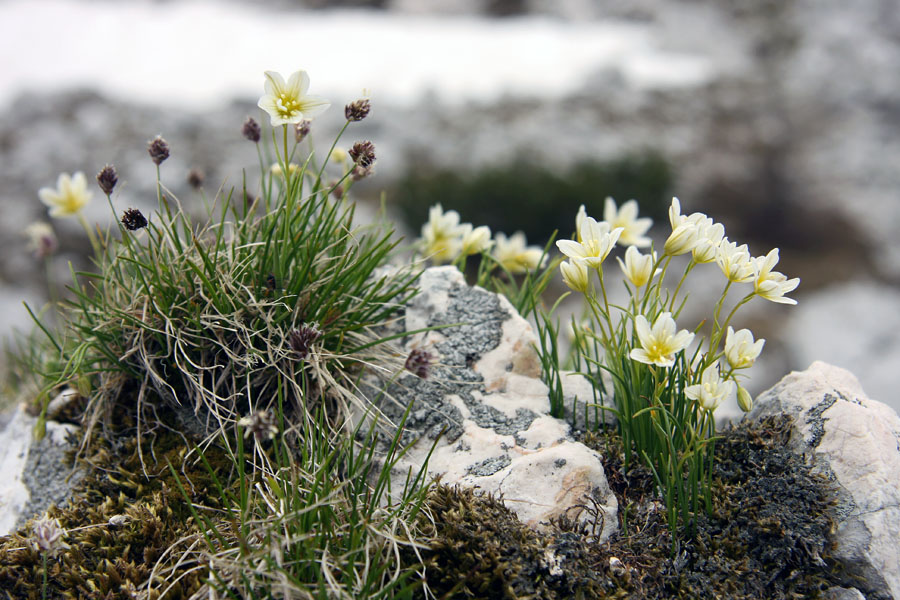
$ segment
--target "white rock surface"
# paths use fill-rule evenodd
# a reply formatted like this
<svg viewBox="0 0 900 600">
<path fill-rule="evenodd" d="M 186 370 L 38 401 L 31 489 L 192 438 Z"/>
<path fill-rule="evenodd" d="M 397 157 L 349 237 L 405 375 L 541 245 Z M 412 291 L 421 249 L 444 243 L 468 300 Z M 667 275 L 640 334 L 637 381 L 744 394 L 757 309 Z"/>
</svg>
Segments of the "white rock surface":
<svg viewBox="0 0 900 600">
<path fill-rule="evenodd" d="M 24 407 L 20 406 L 16 410 L 11 420 L 0 433 L 0 536 L 6 535 L 13 531 L 21 514 L 30 498 L 30 494 L 23 480 L 23 473 L 27 461 L 32 432 L 36 419 L 25 412 Z"/>
<path fill-rule="evenodd" d="M 414 348 L 427 350 L 434 361 L 427 380 L 407 374 L 388 391 L 403 406 L 385 406 L 385 412 L 402 410 L 408 401 L 416 399 L 407 427 L 410 441 L 421 436 L 398 467 L 394 485 L 401 488 L 408 468 L 417 469 L 423 464 L 436 438 L 443 432 L 427 464 L 430 475 L 441 475 L 441 483 L 462 485 L 501 496 L 505 504 L 525 522 L 535 527 L 561 516 L 587 523 L 599 540 L 605 539 L 617 529 L 617 502 L 608 485 L 598 453 L 571 439 L 567 422 L 551 417 L 547 386 L 540 380 L 540 366 L 534 347 L 534 331 L 505 298 L 468 285 L 455 267 L 428 268 L 420 280 L 421 293 L 407 307 L 405 325 L 407 332 L 424 327 L 455 323 L 459 325 L 409 337 L 404 348 L 408 352 Z"/>
<path fill-rule="evenodd" d="M 857 379 L 849 371 L 817 361 L 805 371 L 791 373 L 757 399 L 757 404 L 747 418 L 755 419 L 783 413 L 794 417 L 794 424 L 790 443 L 793 451 L 808 458 L 811 464 L 835 483 L 837 506 L 836 556 L 844 560 L 853 573 L 863 578 L 865 584 L 851 583 L 865 592 L 867 598 L 900 598 L 900 458 L 900 417 L 888 406 L 867 397 Z"/>
</svg>

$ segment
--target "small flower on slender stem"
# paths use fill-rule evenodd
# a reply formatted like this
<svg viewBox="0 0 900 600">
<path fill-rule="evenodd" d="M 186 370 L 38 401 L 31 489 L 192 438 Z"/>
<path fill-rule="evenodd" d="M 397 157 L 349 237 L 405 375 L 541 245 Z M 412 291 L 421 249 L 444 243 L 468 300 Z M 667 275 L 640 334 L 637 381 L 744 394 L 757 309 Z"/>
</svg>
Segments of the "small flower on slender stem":
<svg viewBox="0 0 900 600">
<path fill-rule="evenodd" d="M 527 246 L 525 234 L 520 231 L 507 238 L 501 231 L 495 235 L 495 244 L 492 257 L 504 268 L 512 274 L 521 274 L 541 267 L 547 258 L 541 248 L 536 246 Z"/>
<path fill-rule="evenodd" d="M 705 409 L 709 411 L 713 411 L 726 399 L 734 392 L 735 386 L 734 382 L 730 380 L 722 380 L 719 376 L 717 366 L 710 366 L 702 373 L 700 383 L 686 387 L 684 391 L 685 396 L 696 401 Z"/>
<path fill-rule="evenodd" d="M 626 278 L 636 287 L 640 287 L 648 283 L 654 274 L 653 267 L 657 260 L 656 252 L 644 255 L 639 252 L 636 246 L 632 245 L 625 251 L 625 261 L 623 262 L 621 258 L 617 257 L 620 266 Z"/>
<path fill-rule="evenodd" d="M 647 364 L 652 364 L 663 367 L 671 367 L 675 361 L 675 355 L 686 348 L 694 338 L 694 334 L 686 330 L 676 331 L 676 323 L 672 318 L 670 312 L 664 312 L 659 315 L 651 328 L 647 319 L 642 315 L 638 315 L 635 319 L 635 330 L 642 348 L 634 348 L 630 353 L 631 359 Z"/>
<path fill-rule="evenodd" d="M 486 226 L 480 226 L 473 229 L 471 224 L 466 223 L 462 225 L 461 255 L 467 256 L 484 252 L 490 249 L 493 245 L 490 228 Z"/>
<path fill-rule="evenodd" d="M 245 438 L 252 434 L 257 442 L 261 442 L 273 439 L 278 432 L 278 428 L 275 424 L 274 417 L 269 411 L 262 409 L 254 412 L 249 416 L 242 417 L 237 424 L 244 429 L 244 436 Z"/>
<path fill-rule="evenodd" d="M 666 241 L 664 245 L 664 254 L 668 256 L 677 256 L 692 251 L 699 241 L 699 232 L 698 228 L 694 223 L 686 222 L 675 228 Z"/>
<path fill-rule="evenodd" d="M 31 224 L 25 228 L 24 233 L 28 240 L 28 247 L 34 254 L 35 258 L 42 259 L 53 254 L 58 247 L 58 242 L 52 227 L 46 222 L 40 221 Z"/>
<path fill-rule="evenodd" d="M 796 300 L 784 297 L 786 293 L 793 291 L 800 283 L 799 278 L 788 279 L 784 274 L 772 270 L 779 260 L 779 251 L 776 247 L 764 257 L 757 257 L 753 259 L 755 275 L 754 286 L 756 295 L 773 302 L 785 304 L 797 304 Z"/>
<path fill-rule="evenodd" d="M 735 242 L 731 242 L 725 237 L 719 245 L 717 249 L 716 261 L 723 273 L 729 281 L 736 283 L 750 282 L 754 276 L 754 263 L 751 257 L 747 245 L 738 246 Z"/>
<path fill-rule="evenodd" d="M 253 118 L 248 116 L 243 125 L 241 130 L 243 137 L 252 142 L 257 143 L 261 140 L 261 129 L 259 123 Z"/>
<path fill-rule="evenodd" d="M 318 328 L 317 322 L 305 323 L 290 333 L 289 340 L 291 348 L 300 360 L 306 359 L 312 347 L 312 344 L 322 337 L 323 333 Z"/>
<path fill-rule="evenodd" d="M 158 136 L 148 143 L 148 152 L 153 162 L 158 166 L 167 159 L 170 157 L 170 151 L 168 143 L 160 136 Z"/>
<path fill-rule="evenodd" d="M 715 261 L 717 256 L 718 248 L 724 238 L 724 226 L 719 223 L 715 223 L 707 224 L 705 223 L 698 227 L 698 239 L 697 243 L 692 250 L 692 255 L 694 262 L 701 264 L 709 263 Z"/>
<path fill-rule="evenodd" d="M 423 245 L 423 253 L 435 264 L 440 264 L 454 260 L 461 252 L 461 239 L 464 231 L 459 222 L 461 216 L 454 210 L 444 212 L 440 203 L 431 207 L 429 211 L 429 220 L 423 225 L 421 241 Z"/>
<path fill-rule="evenodd" d="M 590 286 L 589 272 L 587 263 L 583 259 L 573 258 L 568 261 L 563 261 L 560 265 L 560 269 L 564 282 L 569 288 L 582 293 L 586 293 Z"/>
<path fill-rule="evenodd" d="M 134 231 L 145 227 L 148 225 L 148 221 L 138 209 L 132 208 L 126 210 L 123 215 L 121 221 L 127 230 Z"/>
<path fill-rule="evenodd" d="M 117 183 L 117 173 L 114 166 L 107 164 L 99 172 L 96 177 L 97 182 L 103 193 L 107 196 L 111 195 Z"/>
<path fill-rule="evenodd" d="M 404 368 L 422 379 L 427 379 L 429 375 L 433 359 L 432 355 L 427 351 L 421 348 L 413 348 L 410 352 L 405 362 Z"/>
<path fill-rule="evenodd" d="M 760 354 L 765 343 L 765 339 L 754 340 L 752 332 L 747 329 L 742 329 L 735 331 L 730 325 L 727 329 L 725 344 L 725 356 L 730 366 L 734 369 L 739 369 L 751 367 Z"/>
<path fill-rule="evenodd" d="M 346 120 L 355 122 L 363 120 L 370 113 L 370 102 L 368 98 L 362 98 L 350 103 L 345 106 L 345 116 Z"/>
<path fill-rule="evenodd" d="M 294 130 L 294 134 L 296 143 L 302 142 L 310 132 L 311 128 L 311 121 L 308 119 L 304 119 L 295 124 Z"/>
<path fill-rule="evenodd" d="M 50 188 L 41 188 L 38 193 L 42 202 L 50 208 L 49 216 L 54 217 L 66 217 L 76 215 L 89 203 L 92 193 L 88 191 L 85 175 L 81 172 L 77 172 L 70 177 L 66 172 L 59 175 L 56 189 Z"/>
<path fill-rule="evenodd" d="M 267 112 L 270 116 L 272 126 L 297 123 L 305 119 L 309 119 L 321 113 L 330 106 L 330 102 L 320 97 L 306 94 L 309 87 L 309 77 L 305 71 L 301 70 L 292 74 L 286 82 L 279 73 L 272 71 L 266 71 L 265 94 L 258 100 L 258 106 Z"/>
<path fill-rule="evenodd" d="M 604 214 L 604 220 L 609 224 L 611 229 L 622 228 L 623 230 L 618 240 L 619 244 L 641 247 L 650 246 L 651 240 L 645 234 L 652 225 L 652 220 L 648 218 L 637 218 L 638 212 L 638 205 L 635 199 L 629 200 L 617 209 L 615 201 L 611 197 L 607 197 L 605 201 Z"/>
<path fill-rule="evenodd" d="M 580 227 L 579 235 L 581 241 L 565 240 L 560 240 L 555 243 L 561 252 L 571 258 L 584 259 L 591 268 L 599 268 L 616 244 L 624 229 L 620 227 L 612 229 L 609 223 L 597 221 L 591 217 L 585 217 Z"/>
<path fill-rule="evenodd" d="M 51 557 L 70 547 L 63 539 L 66 535 L 66 531 L 61 525 L 58 519 L 55 518 L 51 519 L 48 514 L 32 522 L 32 535 L 29 541 L 34 549 Z"/>
<path fill-rule="evenodd" d="M 366 168 L 372 165 L 375 160 L 375 148 L 371 141 L 361 141 L 354 144 L 349 151 L 350 158 L 359 166 Z"/>
</svg>

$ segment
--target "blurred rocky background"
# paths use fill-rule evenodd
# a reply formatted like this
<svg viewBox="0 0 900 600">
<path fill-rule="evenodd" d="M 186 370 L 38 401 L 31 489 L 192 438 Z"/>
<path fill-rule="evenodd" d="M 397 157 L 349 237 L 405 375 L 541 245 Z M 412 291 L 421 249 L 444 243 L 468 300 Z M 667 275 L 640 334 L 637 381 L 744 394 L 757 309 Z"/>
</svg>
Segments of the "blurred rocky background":
<svg viewBox="0 0 900 600">
<path fill-rule="evenodd" d="M 54 185 L 59 172 L 84 171 L 90 180 L 105 163 L 115 163 L 122 183 L 113 198 L 115 209 L 155 207 L 155 170 L 146 153 L 146 141 L 160 133 L 169 141 L 173 155 L 162 167 L 164 184 L 188 207 L 199 208 L 230 187 L 256 186 L 257 151 L 239 132 L 248 114 L 262 120 L 254 103 L 262 88 L 262 70 L 308 70 L 313 92 L 331 98 L 334 106 L 312 125 L 322 153 L 343 121 L 342 106 L 370 88 L 372 115 L 349 130 L 343 142 L 370 138 L 377 147 L 376 175 L 353 190 L 373 212 L 383 192 L 390 214 L 409 238 L 415 237 L 431 203 L 459 210 L 465 220 L 511 233 L 523 229 L 532 243 L 542 243 L 555 228 L 567 238 L 579 203 L 600 218 L 604 197 L 635 198 L 659 223 L 656 240 L 666 237 L 666 207 L 676 194 L 687 212 L 701 210 L 723 222 L 730 239 L 748 243 L 754 255 L 781 247 L 780 271 L 802 279 L 796 308 L 753 301 L 739 323 L 768 340 L 750 390 L 759 391 L 817 358 L 851 370 L 870 396 L 900 410 L 900 130 L 900 15 L 894 0 L 761 0 L 757 2 L 697 0 L 433 0 L 181 2 L 109 2 L 105 0 L 0 0 L 0 245 L 0 327 L 5 335 L 31 327 L 22 300 L 39 309 L 47 299 L 44 267 L 25 249 L 24 226 L 47 216 L 36 190 Z M 51 266 L 53 279 L 66 283 L 70 262 L 84 269 L 88 243 L 75 220 L 54 220 L 61 247 Z M 693 295 L 714 298 L 723 286 L 717 268 L 693 282 Z M 105 227 L 112 215 L 105 199 L 97 188 L 86 218 Z M 186 182 L 191 168 L 204 172 L 204 184 L 195 189 Z"/>
</svg>

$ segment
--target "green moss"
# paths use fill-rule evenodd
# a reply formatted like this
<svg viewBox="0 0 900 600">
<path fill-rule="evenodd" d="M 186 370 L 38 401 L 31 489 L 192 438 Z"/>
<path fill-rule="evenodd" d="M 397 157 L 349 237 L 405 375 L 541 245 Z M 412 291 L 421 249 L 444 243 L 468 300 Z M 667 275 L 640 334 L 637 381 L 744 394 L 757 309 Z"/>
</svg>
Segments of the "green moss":
<svg viewBox="0 0 900 600">
<path fill-rule="evenodd" d="M 601 452 L 609 482 L 619 501 L 620 532 L 603 544 L 593 544 L 570 523 L 553 523 L 548 532 L 538 533 L 524 526 L 496 499 L 438 485 L 428 499 L 428 509 L 435 519 L 426 529 L 431 538 L 428 550 L 420 552 L 427 569 L 425 581 L 438 598 L 622 598 L 645 599 L 672 598 L 784 599 L 820 597 L 823 590 L 840 583 L 841 567 L 832 556 L 829 534 L 833 526 L 827 481 L 811 473 L 809 468 L 785 447 L 791 421 L 786 417 L 727 430 L 718 441 L 713 514 L 699 517 L 697 536 L 681 545 L 673 557 L 664 509 L 655 499 L 652 476 L 638 465 L 624 473 L 620 440 L 613 430 L 586 435 L 584 442 Z M 558 570 L 552 568 L 552 556 L 559 557 Z"/>
<path fill-rule="evenodd" d="M 175 600 L 189 597 L 208 578 L 207 570 L 188 561 L 175 567 L 176 562 L 191 543 L 204 541 L 183 497 L 168 469 L 169 462 L 179 471 L 193 502 L 215 509 L 217 502 L 209 471 L 194 460 L 185 460 L 188 451 L 187 440 L 179 434 L 163 429 L 142 440 L 143 462 L 139 451 L 134 425 L 124 411 L 115 419 L 119 426 L 94 442 L 85 461 L 92 468 L 66 508 L 50 508 L 50 517 L 56 517 L 68 532 L 64 539 L 70 547 L 48 563 L 48 598 L 132 598 L 132 592 L 152 581 L 153 587 L 149 597 Z M 43 556 L 28 546 L 30 523 L 14 534 L 0 539 L 0 598 L 42 598 Z M 234 464 L 212 445 L 204 454 L 217 472 L 223 473 Z M 127 517 L 123 525 L 109 525 L 109 519 L 117 514 Z M 159 593 L 171 584 L 164 596 Z"/>
</svg>

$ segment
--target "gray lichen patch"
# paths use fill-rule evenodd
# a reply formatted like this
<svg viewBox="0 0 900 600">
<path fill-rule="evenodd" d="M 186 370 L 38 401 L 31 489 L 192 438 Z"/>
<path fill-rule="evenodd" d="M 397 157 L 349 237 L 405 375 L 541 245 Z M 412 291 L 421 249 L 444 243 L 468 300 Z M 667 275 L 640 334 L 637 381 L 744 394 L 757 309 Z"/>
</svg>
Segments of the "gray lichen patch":
<svg viewBox="0 0 900 600">
<path fill-rule="evenodd" d="M 49 432 L 41 439 L 32 442 L 22 474 L 23 483 L 29 491 L 31 498 L 22 511 L 18 524 L 20 526 L 33 516 L 43 513 L 52 505 L 64 506 L 73 491 L 85 476 L 84 470 L 73 464 L 72 456 L 77 444 L 76 436 L 62 425 L 49 423 L 57 429 Z"/>
<path fill-rule="evenodd" d="M 467 469 L 467 474 L 478 476 L 490 476 L 502 470 L 511 464 L 511 460 L 508 455 L 504 454 L 499 456 L 486 459 L 474 465 L 470 465 Z"/>
<path fill-rule="evenodd" d="M 823 413 L 836 403 L 838 399 L 833 395 L 829 394 L 825 394 L 824 399 L 809 410 L 807 414 L 806 422 L 810 427 L 810 436 L 806 443 L 812 448 L 816 448 L 820 443 L 825 433 L 824 424 L 827 418 L 823 417 Z"/>
</svg>

